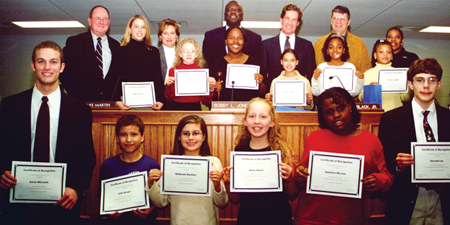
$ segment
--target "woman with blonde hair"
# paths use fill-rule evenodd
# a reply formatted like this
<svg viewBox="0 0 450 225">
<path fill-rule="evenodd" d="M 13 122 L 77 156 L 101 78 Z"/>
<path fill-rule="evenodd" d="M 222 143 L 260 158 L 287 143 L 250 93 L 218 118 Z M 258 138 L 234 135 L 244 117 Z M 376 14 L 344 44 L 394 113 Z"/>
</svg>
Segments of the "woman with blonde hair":
<svg viewBox="0 0 450 225">
<path fill-rule="evenodd" d="M 159 50 L 155 47 L 151 46 L 151 42 L 149 24 L 143 15 L 136 15 L 131 17 L 128 23 L 123 37 L 121 41 L 121 47 L 119 51 L 119 63 L 117 83 L 122 82 L 154 82 L 156 102 L 149 107 L 154 110 L 160 110 L 165 102 L 164 93 L 164 83 L 161 74 L 161 63 L 159 55 Z M 117 102 L 118 108 L 126 110 L 132 108 L 122 102 Z M 121 96 L 122 94 L 122 88 L 117 87 L 116 93 Z"/>
<path fill-rule="evenodd" d="M 158 48 L 160 52 L 161 66 L 161 73 L 164 80 L 167 78 L 169 69 L 173 67 L 173 63 L 175 59 L 175 48 L 179 38 L 180 34 L 180 25 L 174 20 L 168 18 L 161 21 L 158 32 L 159 42 L 159 46 Z"/>
</svg>

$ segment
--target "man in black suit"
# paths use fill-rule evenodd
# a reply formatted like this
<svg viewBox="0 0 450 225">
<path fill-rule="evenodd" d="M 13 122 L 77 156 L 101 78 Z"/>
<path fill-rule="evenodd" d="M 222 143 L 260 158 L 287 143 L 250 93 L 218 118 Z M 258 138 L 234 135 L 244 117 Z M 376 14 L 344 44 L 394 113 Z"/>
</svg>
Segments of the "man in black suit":
<svg viewBox="0 0 450 225">
<path fill-rule="evenodd" d="M 105 7 L 99 5 L 92 8 L 88 20 L 90 28 L 87 32 L 72 36 L 67 39 L 64 51 L 66 66 L 65 70 L 61 75 L 60 80 L 67 93 L 83 101 L 103 101 L 120 100 L 118 99 L 113 99 L 113 94 L 117 81 L 117 76 L 110 72 L 114 70 L 114 63 L 115 54 L 121 45 L 115 40 L 107 35 L 110 21 L 109 12 Z M 97 54 L 97 48 L 101 49 L 100 57 Z M 101 46 L 97 47 L 99 37 Z"/>
<path fill-rule="evenodd" d="M 305 39 L 296 36 L 296 28 L 301 24 L 302 13 L 299 7 L 293 4 L 288 4 L 283 7 L 280 17 L 281 27 L 281 33 L 274 37 L 265 40 L 261 43 L 260 58 L 261 61 L 268 71 L 268 79 L 264 79 L 267 89 L 270 90 L 272 80 L 280 75 L 280 73 L 284 70 L 280 62 L 281 58 L 281 55 L 286 48 L 290 48 L 295 50 L 299 53 L 298 58 L 299 62 L 295 69 L 302 75 L 306 77 L 310 80 L 316 67 L 314 50 L 311 42 Z"/>
<path fill-rule="evenodd" d="M 241 26 L 241 22 L 244 15 L 242 6 L 238 2 L 234 1 L 230 1 L 226 6 L 225 10 L 224 15 L 226 22 L 226 26 L 217 28 L 206 32 L 202 48 L 204 57 L 207 62 L 209 66 L 213 65 L 216 60 L 221 58 L 227 55 L 227 48 L 225 44 L 225 31 L 230 27 Z M 243 49 L 243 53 L 254 57 L 259 59 L 259 50 L 260 44 L 262 39 L 260 35 L 255 33 L 250 30 L 243 28 L 244 32 L 245 32 L 247 37 L 247 41 Z"/>
<path fill-rule="evenodd" d="M 32 57 L 31 68 L 35 72 L 36 80 L 34 87 L 21 93 L 2 99 L 0 113 L 0 168 L 1 174 L 0 184 L 2 195 L 2 208 L 0 224 L 80 224 L 80 205 L 85 192 L 89 187 L 96 160 L 92 137 L 92 116 L 90 108 L 84 103 L 64 93 L 58 84 L 59 75 L 64 69 L 63 56 L 61 47 L 52 41 L 43 41 L 34 48 Z M 16 186 L 17 182 L 21 182 L 11 174 L 12 161 L 66 163 L 66 182 L 63 197 L 53 204 L 23 203 L 9 203 L 9 191 Z M 47 108 L 47 120 L 43 123 L 39 115 L 45 114 L 41 108 Z M 47 132 L 42 132 L 40 124 L 47 124 Z M 42 146 L 42 142 L 46 142 L 46 147 L 40 152 L 37 146 Z"/>
<path fill-rule="evenodd" d="M 450 224 L 450 209 L 449 205 L 450 185 L 446 184 L 431 183 L 421 184 L 411 182 L 411 165 L 415 163 L 415 159 L 411 154 L 411 142 L 450 142 L 450 111 L 438 105 L 434 98 L 441 84 L 442 68 L 435 59 L 430 58 L 413 62 L 408 71 L 408 85 L 414 92 L 414 99 L 405 105 L 387 112 L 382 115 L 379 128 L 379 138 L 383 146 L 387 168 L 394 176 L 394 183 L 389 193 L 386 208 L 386 224 Z"/>
</svg>

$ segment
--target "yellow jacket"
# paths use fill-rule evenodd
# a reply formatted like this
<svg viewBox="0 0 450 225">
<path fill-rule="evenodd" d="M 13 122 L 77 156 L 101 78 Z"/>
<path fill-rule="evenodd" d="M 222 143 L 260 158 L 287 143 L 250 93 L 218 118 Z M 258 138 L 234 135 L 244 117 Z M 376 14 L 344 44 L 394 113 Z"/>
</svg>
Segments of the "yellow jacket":
<svg viewBox="0 0 450 225">
<path fill-rule="evenodd" d="M 362 39 L 354 35 L 347 31 L 347 43 L 349 50 L 350 58 L 346 61 L 353 64 L 356 68 L 356 70 L 362 73 L 371 68 L 371 58 L 368 50 L 365 44 Z M 314 47 L 315 52 L 316 66 L 317 66 L 325 61 L 323 55 L 321 51 L 325 42 L 327 38 L 331 33 L 321 37 L 315 42 Z"/>
</svg>

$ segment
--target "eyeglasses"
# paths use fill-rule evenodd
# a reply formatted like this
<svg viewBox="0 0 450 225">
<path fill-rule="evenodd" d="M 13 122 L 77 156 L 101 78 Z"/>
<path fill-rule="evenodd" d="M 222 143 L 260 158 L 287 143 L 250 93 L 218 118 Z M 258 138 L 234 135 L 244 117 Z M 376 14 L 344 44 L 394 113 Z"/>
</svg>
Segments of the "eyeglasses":
<svg viewBox="0 0 450 225">
<path fill-rule="evenodd" d="M 198 131 L 194 131 L 193 133 L 187 132 L 182 132 L 181 135 L 182 136 L 186 138 L 188 138 L 192 135 L 193 137 L 197 137 L 202 134 L 203 134 L 202 132 Z"/>
<path fill-rule="evenodd" d="M 97 23 L 101 21 L 102 22 L 108 22 L 109 20 L 109 18 L 103 17 L 105 18 L 96 17 L 94 18 L 93 18 L 96 23 L 97 21 Z"/>
<path fill-rule="evenodd" d="M 345 22 L 346 20 L 347 22 L 347 18 L 345 17 L 332 17 L 333 20 L 340 20 Z"/>
<path fill-rule="evenodd" d="M 434 85 L 437 84 L 438 80 L 438 78 L 436 77 L 429 77 L 427 78 L 419 77 L 413 80 L 413 81 L 417 83 L 415 84 L 419 84 L 421 85 L 425 84 L 425 80 L 426 82 L 427 80 L 430 85 Z"/>
</svg>

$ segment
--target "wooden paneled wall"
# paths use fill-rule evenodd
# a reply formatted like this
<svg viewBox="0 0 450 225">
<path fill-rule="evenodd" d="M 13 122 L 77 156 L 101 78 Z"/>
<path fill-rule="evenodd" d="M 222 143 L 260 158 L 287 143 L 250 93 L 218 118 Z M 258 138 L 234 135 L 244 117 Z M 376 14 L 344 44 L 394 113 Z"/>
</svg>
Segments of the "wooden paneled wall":
<svg viewBox="0 0 450 225">
<path fill-rule="evenodd" d="M 203 111 L 199 112 L 173 111 L 129 111 L 107 110 L 93 110 L 93 135 L 94 143 L 97 159 L 97 163 L 93 173 L 93 179 L 85 200 L 82 206 L 82 213 L 83 217 L 97 218 L 99 215 L 99 201 L 97 194 L 99 183 L 99 170 L 104 160 L 120 153 L 115 138 L 115 125 L 117 120 L 123 115 L 130 114 L 134 114 L 140 117 L 144 121 L 145 127 L 145 131 L 144 154 L 149 156 L 160 162 L 160 155 L 165 154 L 170 154 L 173 144 L 174 135 L 178 121 L 183 117 L 188 115 L 195 114 L 203 117 L 207 125 L 208 133 L 208 140 L 211 148 L 212 154 L 220 159 L 224 167 L 229 165 L 229 154 L 234 148 L 234 140 L 238 133 L 244 114 L 243 112 L 215 112 Z M 277 120 L 281 127 L 282 134 L 292 149 L 294 159 L 298 162 L 302 156 L 304 143 L 308 135 L 312 132 L 319 129 L 317 116 L 317 112 L 279 112 Z M 360 129 L 364 130 L 371 133 L 378 134 L 378 128 L 381 112 L 362 112 L 361 124 Z M 366 217 L 379 217 L 384 215 L 384 203 L 377 199 L 369 199 L 366 203 Z M 237 218 L 238 206 L 234 205 L 231 202 L 228 207 L 220 211 L 220 215 L 221 221 L 233 221 Z M 170 216 L 168 208 L 158 211 L 158 220 L 168 220 Z M 295 208 L 296 202 L 293 202 L 291 207 Z"/>
</svg>

